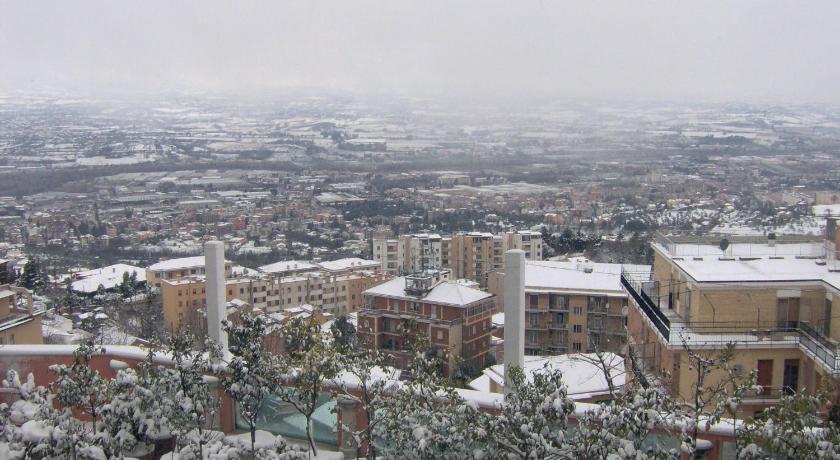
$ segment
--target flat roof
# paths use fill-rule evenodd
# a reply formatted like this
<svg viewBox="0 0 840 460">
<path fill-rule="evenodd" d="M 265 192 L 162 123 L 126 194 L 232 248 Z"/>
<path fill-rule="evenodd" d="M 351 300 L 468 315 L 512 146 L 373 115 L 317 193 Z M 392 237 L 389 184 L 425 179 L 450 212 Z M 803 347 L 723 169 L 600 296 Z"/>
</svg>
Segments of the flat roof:
<svg viewBox="0 0 840 460">
<path fill-rule="evenodd" d="M 655 243 L 651 246 L 660 254 L 668 259 L 690 277 L 700 283 L 753 283 L 770 282 L 774 283 L 789 282 L 821 282 L 840 290 L 840 262 L 809 254 L 824 254 L 824 246 L 814 243 L 811 249 L 799 244 L 767 246 L 763 249 L 774 248 L 775 255 L 768 254 L 756 255 L 731 255 L 730 251 L 725 252 L 715 245 L 706 245 L 702 250 L 694 251 L 697 255 L 674 255 L 659 244 Z M 681 254 L 678 247 L 676 253 Z"/>
<path fill-rule="evenodd" d="M 344 258 L 339 260 L 321 262 L 317 264 L 323 269 L 330 272 L 342 271 L 351 269 L 366 268 L 374 268 L 382 266 L 379 261 L 369 260 L 358 258 Z"/>
<path fill-rule="evenodd" d="M 306 261 L 296 260 L 290 260 L 286 261 L 281 261 L 266 265 L 260 266 L 257 270 L 263 273 L 279 273 L 309 271 L 319 269 L 316 265 Z"/>
<path fill-rule="evenodd" d="M 149 270 L 156 271 L 165 271 L 190 268 L 201 267 L 205 266 L 205 257 L 203 256 L 198 256 L 179 258 L 171 259 L 158 262 L 148 267 Z"/>
<path fill-rule="evenodd" d="M 620 277 L 623 268 L 628 271 L 649 275 L 652 266 L 646 265 L 595 263 L 588 261 L 527 261 L 525 267 L 525 283 L 526 291 L 551 291 L 586 294 L 593 293 L 623 297 L 627 295 L 621 286 Z"/>
</svg>

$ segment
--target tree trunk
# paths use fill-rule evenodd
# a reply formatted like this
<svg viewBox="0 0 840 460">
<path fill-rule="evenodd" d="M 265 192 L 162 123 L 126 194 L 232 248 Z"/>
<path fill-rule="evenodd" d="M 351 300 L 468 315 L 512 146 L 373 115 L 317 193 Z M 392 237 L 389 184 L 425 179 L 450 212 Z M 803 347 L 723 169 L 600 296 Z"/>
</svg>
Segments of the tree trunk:
<svg viewBox="0 0 840 460">
<path fill-rule="evenodd" d="M 252 459 L 256 458 L 255 455 L 255 435 L 256 427 L 254 423 L 251 423 L 250 426 L 251 443 L 251 447 Z"/>
<path fill-rule="evenodd" d="M 306 433 L 311 452 L 317 457 L 318 453 L 314 442 L 312 430 L 311 413 L 306 420 Z"/>
</svg>

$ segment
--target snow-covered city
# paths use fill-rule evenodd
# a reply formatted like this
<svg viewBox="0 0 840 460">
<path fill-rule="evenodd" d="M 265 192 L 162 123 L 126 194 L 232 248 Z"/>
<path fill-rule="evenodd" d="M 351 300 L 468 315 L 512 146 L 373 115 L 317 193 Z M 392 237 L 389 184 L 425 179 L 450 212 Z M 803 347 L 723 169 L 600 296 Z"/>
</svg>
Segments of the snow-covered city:
<svg viewBox="0 0 840 460">
<path fill-rule="evenodd" d="M 0 366 L 0 459 L 285 460 L 397 459 L 716 460 L 840 459 L 840 298 L 840 3 L 833 1 L 541 1 L 229 0 L 20 2 L 0 0 Z"/>
</svg>

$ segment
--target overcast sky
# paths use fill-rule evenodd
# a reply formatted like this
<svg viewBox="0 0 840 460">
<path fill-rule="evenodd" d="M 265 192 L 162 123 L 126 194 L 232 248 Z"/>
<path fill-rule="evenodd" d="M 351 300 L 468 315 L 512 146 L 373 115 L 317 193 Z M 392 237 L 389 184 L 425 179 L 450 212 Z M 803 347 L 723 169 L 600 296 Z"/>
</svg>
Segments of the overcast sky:
<svg viewBox="0 0 840 460">
<path fill-rule="evenodd" d="M 322 88 L 360 93 L 385 93 L 463 95 L 486 97 L 549 94 L 563 97 L 750 100 L 840 102 L 840 0 L 776 1 L 767 0 L 683 1 L 575 1 L 402 1 L 306 0 L 294 1 L 58 1 L 0 0 L 0 92 L 32 88 L 134 90 L 179 90 L 255 92 L 296 87 Z"/>
</svg>

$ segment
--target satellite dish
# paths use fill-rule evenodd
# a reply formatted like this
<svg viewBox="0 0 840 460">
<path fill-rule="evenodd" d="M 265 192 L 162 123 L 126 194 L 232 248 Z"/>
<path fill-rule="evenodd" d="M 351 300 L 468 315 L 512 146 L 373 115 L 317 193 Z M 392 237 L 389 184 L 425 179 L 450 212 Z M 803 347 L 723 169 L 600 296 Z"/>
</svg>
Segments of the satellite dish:
<svg viewBox="0 0 840 460">
<path fill-rule="evenodd" d="M 724 252 L 729 248 L 730 244 L 729 240 L 727 238 L 723 238 L 720 242 L 719 245 L 720 249 Z"/>
</svg>

